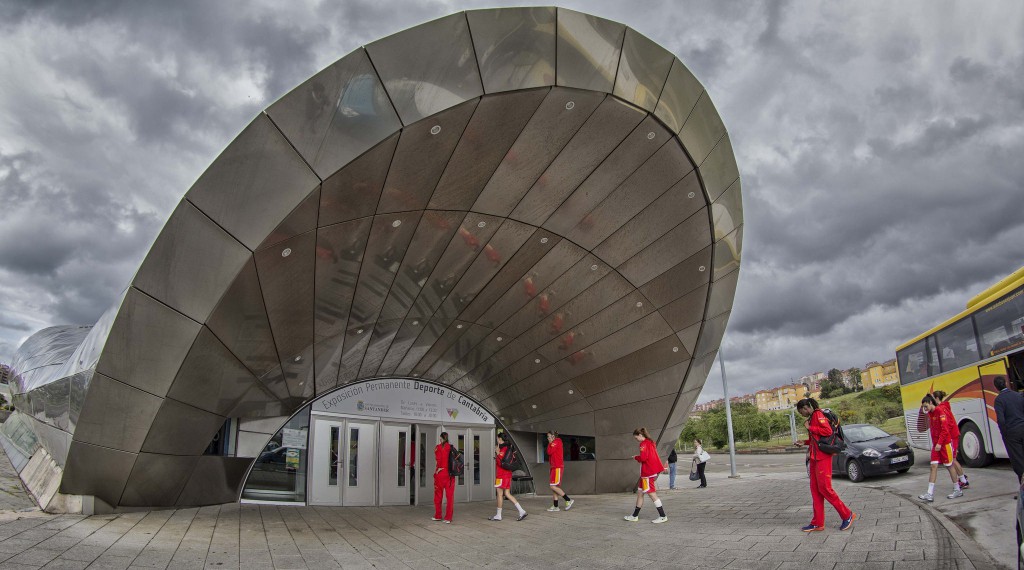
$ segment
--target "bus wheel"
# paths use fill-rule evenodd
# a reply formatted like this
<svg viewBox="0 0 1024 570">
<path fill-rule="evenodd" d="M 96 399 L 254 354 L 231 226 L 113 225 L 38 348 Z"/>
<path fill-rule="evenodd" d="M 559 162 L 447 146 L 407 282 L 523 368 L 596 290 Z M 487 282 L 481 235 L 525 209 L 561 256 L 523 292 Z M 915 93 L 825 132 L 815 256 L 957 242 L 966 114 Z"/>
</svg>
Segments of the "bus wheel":
<svg viewBox="0 0 1024 570">
<path fill-rule="evenodd" d="M 992 460 L 992 456 L 985 451 L 984 441 L 979 428 L 973 422 L 966 422 L 961 429 L 959 452 L 966 466 L 974 468 L 979 468 L 987 466 Z"/>
</svg>

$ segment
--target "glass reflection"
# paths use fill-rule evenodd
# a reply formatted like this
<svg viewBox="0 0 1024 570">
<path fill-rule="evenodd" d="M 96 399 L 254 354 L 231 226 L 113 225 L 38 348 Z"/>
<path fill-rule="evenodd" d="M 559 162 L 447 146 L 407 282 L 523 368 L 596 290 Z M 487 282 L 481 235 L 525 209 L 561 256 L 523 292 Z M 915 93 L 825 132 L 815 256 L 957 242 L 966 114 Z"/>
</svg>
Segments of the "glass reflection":
<svg viewBox="0 0 1024 570">
<path fill-rule="evenodd" d="M 306 502 L 306 480 L 308 435 L 310 418 L 308 407 L 286 423 L 270 440 L 255 462 L 249 475 L 241 497 L 248 499 L 294 502 Z M 284 445 L 287 434 L 288 446 Z"/>
</svg>

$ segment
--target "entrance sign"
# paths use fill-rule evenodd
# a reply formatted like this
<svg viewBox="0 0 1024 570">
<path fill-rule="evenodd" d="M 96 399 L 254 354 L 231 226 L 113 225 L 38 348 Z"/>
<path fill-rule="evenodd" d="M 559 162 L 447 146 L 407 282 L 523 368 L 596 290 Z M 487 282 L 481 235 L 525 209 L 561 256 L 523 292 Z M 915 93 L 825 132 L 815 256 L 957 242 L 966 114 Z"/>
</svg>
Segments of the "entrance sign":
<svg viewBox="0 0 1024 570">
<path fill-rule="evenodd" d="M 351 385 L 330 393 L 312 403 L 312 412 L 325 412 L 417 421 L 434 421 L 442 423 L 494 425 L 494 418 L 484 407 L 467 397 L 448 387 L 416 380 L 404 379 L 384 379 L 367 381 Z"/>
</svg>

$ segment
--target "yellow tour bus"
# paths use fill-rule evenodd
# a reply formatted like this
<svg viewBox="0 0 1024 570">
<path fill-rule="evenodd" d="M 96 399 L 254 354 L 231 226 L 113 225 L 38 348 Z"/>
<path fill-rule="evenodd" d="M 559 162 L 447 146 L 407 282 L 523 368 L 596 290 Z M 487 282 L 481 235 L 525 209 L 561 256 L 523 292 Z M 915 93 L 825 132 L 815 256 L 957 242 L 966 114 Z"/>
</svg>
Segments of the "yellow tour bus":
<svg viewBox="0 0 1024 570">
<path fill-rule="evenodd" d="M 920 402 L 926 394 L 938 390 L 945 391 L 960 430 L 959 455 L 960 462 L 971 467 L 983 467 L 996 458 L 1006 458 L 1007 454 L 996 421 L 994 402 L 997 392 L 992 382 L 998 375 L 1006 378 L 1008 387 L 1020 390 L 1024 379 L 1024 266 L 971 299 L 964 311 L 899 346 L 896 352 L 908 439 L 915 448 L 929 449 L 931 445 L 926 416 L 920 415 Z"/>
</svg>

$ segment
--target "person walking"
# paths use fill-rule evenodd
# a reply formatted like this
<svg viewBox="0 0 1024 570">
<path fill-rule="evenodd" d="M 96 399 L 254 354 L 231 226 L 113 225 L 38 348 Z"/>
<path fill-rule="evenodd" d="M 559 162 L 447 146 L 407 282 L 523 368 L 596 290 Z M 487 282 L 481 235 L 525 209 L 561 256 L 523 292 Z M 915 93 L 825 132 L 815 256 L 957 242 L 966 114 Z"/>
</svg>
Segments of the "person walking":
<svg viewBox="0 0 1024 570">
<path fill-rule="evenodd" d="M 442 521 L 442 497 L 446 496 L 447 503 L 443 520 L 447 524 L 451 523 L 453 516 L 453 497 L 456 478 L 451 476 L 448 471 L 448 463 L 451 449 L 448 432 L 441 432 L 439 442 L 434 451 L 436 468 L 434 474 L 434 499 L 435 513 L 431 520 L 436 521 Z"/>
<path fill-rule="evenodd" d="M 667 459 L 669 467 L 669 490 L 676 490 L 675 482 L 677 473 L 677 464 L 678 458 L 674 445 Z"/>
<path fill-rule="evenodd" d="M 559 511 L 558 503 L 559 497 L 563 498 L 565 502 L 565 510 L 568 511 L 573 506 L 574 502 L 561 488 L 564 460 L 562 440 L 558 437 L 558 433 L 550 430 L 547 434 L 548 444 L 546 450 L 547 459 L 550 465 L 549 472 L 549 484 L 553 497 L 553 506 L 548 508 L 547 511 L 552 512 Z"/>
<path fill-rule="evenodd" d="M 964 490 L 969 488 L 969 482 L 966 474 L 962 466 L 958 460 L 958 456 L 960 433 L 958 423 L 951 409 L 951 406 L 944 391 L 938 390 L 933 392 L 933 396 L 940 407 L 948 414 L 952 449 L 952 461 L 955 472 L 959 481 L 960 489 Z"/>
<path fill-rule="evenodd" d="M 694 440 L 695 449 L 693 457 L 695 461 L 698 474 L 700 478 L 700 483 L 697 488 L 706 488 L 707 484 L 705 476 L 705 471 L 706 463 L 709 458 L 708 454 L 703 450 L 702 442 L 699 438 Z"/>
<path fill-rule="evenodd" d="M 624 520 L 637 523 L 639 513 L 643 505 L 645 495 L 650 495 L 660 516 L 651 522 L 657 524 L 668 522 L 661 500 L 657 497 L 655 481 L 664 468 L 661 460 L 657 453 L 656 446 L 645 427 L 640 427 L 633 431 L 634 438 L 639 442 L 640 453 L 633 458 L 641 464 L 641 471 L 637 486 L 637 497 L 634 511 L 632 515 L 625 515 Z"/>
<path fill-rule="evenodd" d="M 812 508 L 813 514 L 811 523 L 800 530 L 807 532 L 823 531 L 825 519 L 824 504 L 826 500 L 835 508 L 842 520 L 839 529 L 843 531 L 850 529 L 858 516 L 842 502 L 832 487 L 832 456 L 822 451 L 818 445 L 819 439 L 832 436 L 833 428 L 815 400 L 811 398 L 805 398 L 797 402 L 796 409 L 801 416 L 807 418 L 804 424 L 808 432 L 808 439 L 798 444 L 809 446 L 810 487 L 812 498 Z"/>
<path fill-rule="evenodd" d="M 947 498 L 954 499 L 963 496 L 953 463 L 952 431 L 950 427 L 952 420 L 945 408 L 940 407 L 937 401 L 931 394 L 926 394 L 922 400 L 922 410 L 928 415 L 930 427 L 932 444 L 930 463 L 931 467 L 927 492 L 917 497 L 921 500 L 927 502 L 934 502 L 934 490 L 939 463 L 946 467 L 954 486 L 953 491 Z"/>
<path fill-rule="evenodd" d="M 1024 395 L 1007 387 L 1006 378 L 999 376 L 994 379 L 995 388 L 999 391 L 994 403 L 998 426 L 1013 469 L 1020 484 L 1024 484 Z"/>
<path fill-rule="evenodd" d="M 528 517 L 526 512 L 510 491 L 511 485 L 512 471 L 502 466 L 503 460 L 508 454 L 512 453 L 511 442 L 506 440 L 507 436 L 502 432 L 497 434 L 499 448 L 495 455 L 495 464 L 496 474 L 495 487 L 497 490 L 497 501 L 496 514 L 488 519 L 494 521 L 502 521 L 503 500 L 506 498 L 513 503 L 518 512 L 518 522 Z"/>
</svg>

